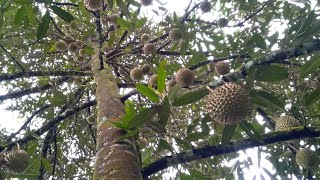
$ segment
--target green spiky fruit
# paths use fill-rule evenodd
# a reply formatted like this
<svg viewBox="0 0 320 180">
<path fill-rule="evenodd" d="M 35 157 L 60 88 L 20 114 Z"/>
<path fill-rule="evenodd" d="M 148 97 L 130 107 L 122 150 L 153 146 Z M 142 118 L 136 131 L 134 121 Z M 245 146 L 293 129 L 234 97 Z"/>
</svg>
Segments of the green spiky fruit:
<svg viewBox="0 0 320 180">
<path fill-rule="evenodd" d="M 6 157 L 6 161 L 5 166 L 11 171 L 18 174 L 22 173 L 26 171 L 30 163 L 30 156 L 23 150 L 13 150 L 13 151 L 7 154 Z"/>
<path fill-rule="evenodd" d="M 230 72 L 229 64 L 225 62 L 220 62 L 222 61 L 215 63 L 214 65 L 215 69 L 214 67 L 216 73 L 220 75 L 224 75 Z"/>
<path fill-rule="evenodd" d="M 81 49 L 83 46 L 83 41 L 81 40 L 76 40 L 75 44 L 77 47 L 77 48 Z"/>
<path fill-rule="evenodd" d="M 141 69 L 144 74 L 148 74 L 150 71 L 151 70 L 151 66 L 148 64 L 144 64 L 145 65 L 141 66 Z"/>
<path fill-rule="evenodd" d="M 207 104 L 207 110 L 209 115 L 213 120 L 217 122 L 225 125 L 229 125 L 237 123 L 243 120 L 251 113 L 252 109 L 252 105 L 248 91 L 242 86 L 235 83 L 226 83 L 212 90 L 208 96 L 206 106 Z"/>
<path fill-rule="evenodd" d="M 143 44 L 149 41 L 149 35 L 145 33 L 143 35 L 142 33 L 140 40 L 141 40 L 141 44 L 142 42 Z"/>
<path fill-rule="evenodd" d="M 225 18 L 220 18 L 217 23 L 218 26 L 222 28 L 222 27 L 226 27 L 228 24 L 228 20 Z"/>
<path fill-rule="evenodd" d="M 84 0 L 84 6 L 90 11 L 96 11 L 102 9 L 103 5 L 103 0 Z"/>
<path fill-rule="evenodd" d="M 289 130 L 295 127 L 297 127 L 301 126 L 300 121 L 292 116 L 286 115 L 287 116 L 280 117 L 275 119 L 275 130 L 278 131 Z"/>
<path fill-rule="evenodd" d="M 152 43 L 148 43 L 144 45 L 143 49 L 142 49 L 145 54 L 148 55 L 153 54 L 156 50 L 156 46 Z"/>
<path fill-rule="evenodd" d="M 157 79 L 157 74 L 153 74 L 153 75 L 149 77 L 148 83 L 151 85 L 156 86 L 158 82 Z"/>
<path fill-rule="evenodd" d="M 80 63 L 84 63 L 85 61 L 85 57 L 78 55 L 76 58 L 76 62 Z"/>
<path fill-rule="evenodd" d="M 152 4 L 153 0 L 140 0 L 140 4 L 144 6 L 148 6 Z"/>
<path fill-rule="evenodd" d="M 210 12 L 211 8 L 211 4 L 206 0 L 202 1 L 200 4 L 200 8 L 203 13 L 205 13 Z"/>
<path fill-rule="evenodd" d="M 69 35 L 68 35 L 63 38 L 66 43 L 68 44 L 74 41 L 73 37 Z"/>
<path fill-rule="evenodd" d="M 306 169 L 310 168 L 314 166 L 318 163 L 318 158 L 315 152 L 307 149 L 301 149 L 297 151 L 296 154 L 295 160 L 298 165 L 303 168 L 307 168 Z"/>
<path fill-rule="evenodd" d="M 78 49 L 75 43 L 73 42 L 71 43 L 69 43 L 68 46 L 68 51 L 71 53 L 76 53 Z"/>
<path fill-rule="evenodd" d="M 186 87 L 187 86 L 192 85 L 195 77 L 193 72 L 189 69 L 187 68 L 183 68 L 179 70 L 176 75 L 175 79 L 177 83 L 179 83 L 182 87 Z"/>
<path fill-rule="evenodd" d="M 174 28 L 170 31 L 169 36 L 172 41 L 177 41 L 182 39 L 183 37 L 183 32 L 178 28 Z"/>
<path fill-rule="evenodd" d="M 86 55 L 86 51 L 84 49 L 80 49 L 79 51 L 79 55 L 83 57 L 87 56 Z"/>
<path fill-rule="evenodd" d="M 57 51 L 63 52 L 67 50 L 68 46 L 67 43 L 61 40 L 59 42 L 58 40 L 55 44 L 55 48 L 56 46 Z"/>
<path fill-rule="evenodd" d="M 96 116 L 95 115 L 91 115 L 87 117 L 87 122 L 90 124 L 94 124 L 96 121 Z"/>
<path fill-rule="evenodd" d="M 137 81 L 141 80 L 142 79 L 144 74 L 143 73 L 141 69 L 139 68 L 133 68 L 130 72 L 130 76 L 132 80 Z"/>
</svg>

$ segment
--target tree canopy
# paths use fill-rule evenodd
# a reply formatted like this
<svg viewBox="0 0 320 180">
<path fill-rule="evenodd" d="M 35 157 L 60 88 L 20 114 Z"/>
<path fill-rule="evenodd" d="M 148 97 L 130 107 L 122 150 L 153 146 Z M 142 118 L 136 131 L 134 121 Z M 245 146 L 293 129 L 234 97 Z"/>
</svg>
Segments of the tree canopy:
<svg viewBox="0 0 320 180">
<path fill-rule="evenodd" d="M 287 179 L 291 178 L 320 179 L 319 163 L 313 161 L 318 159 L 320 128 L 320 35 L 319 6 L 317 1 L 237 0 L 188 0 L 185 7 L 175 7 L 184 11 L 170 12 L 164 0 L 0 0 L 0 77 L 1 89 L 0 102 L 6 105 L 8 111 L 17 112 L 24 123 L 16 133 L 3 128 L 0 131 L 0 179 L 12 178 L 29 179 L 101 179 L 100 172 L 109 170 L 114 162 L 121 162 L 119 168 L 129 164 L 138 165 L 138 177 L 154 179 L 246 179 L 246 173 L 250 172 L 253 178 Z M 254 147 L 256 155 L 240 153 Z M 264 158 L 269 162 L 271 169 L 260 163 Z M 130 159 L 120 153 L 130 151 Z M 136 179 L 122 174 L 123 179 Z M 117 144 L 123 148 L 116 153 Z M 252 168 L 258 168 L 259 172 L 252 172 Z M 118 172 L 110 170 L 109 174 Z M 118 154 L 109 157 L 113 152 Z"/>
</svg>

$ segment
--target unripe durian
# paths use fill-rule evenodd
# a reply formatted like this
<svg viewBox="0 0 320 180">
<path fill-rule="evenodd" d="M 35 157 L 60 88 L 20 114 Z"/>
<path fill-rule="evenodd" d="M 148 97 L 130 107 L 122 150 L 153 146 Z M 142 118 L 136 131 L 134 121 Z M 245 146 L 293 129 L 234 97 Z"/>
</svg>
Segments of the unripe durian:
<svg viewBox="0 0 320 180">
<path fill-rule="evenodd" d="M 96 11 L 102 9 L 103 5 L 103 0 L 84 0 L 84 6 L 90 11 Z"/>
<path fill-rule="evenodd" d="M 78 49 L 75 43 L 73 42 L 69 44 L 68 47 L 68 51 L 71 53 L 76 53 Z"/>
<path fill-rule="evenodd" d="M 108 16 L 108 20 L 110 23 L 111 24 L 115 26 L 117 25 L 117 19 L 120 17 L 116 14 L 112 14 Z"/>
<path fill-rule="evenodd" d="M 145 43 L 149 41 L 149 35 L 145 33 L 143 34 L 142 34 L 140 39 L 141 41 L 141 43 Z"/>
<path fill-rule="evenodd" d="M 157 74 L 153 74 L 153 75 L 149 77 L 148 83 L 151 85 L 156 86 L 158 82 L 157 79 Z"/>
<path fill-rule="evenodd" d="M 174 28 L 170 31 L 169 36 L 172 41 L 177 41 L 183 38 L 183 32 L 178 28 Z"/>
<path fill-rule="evenodd" d="M 152 4 L 153 0 L 140 0 L 140 4 L 144 6 L 148 6 Z"/>
<path fill-rule="evenodd" d="M 68 44 L 72 42 L 74 41 L 72 40 L 74 40 L 72 36 L 68 35 L 63 38 L 66 43 Z"/>
<path fill-rule="evenodd" d="M 86 55 L 86 51 L 84 49 L 80 49 L 79 51 L 79 55 L 83 57 L 87 56 Z"/>
<path fill-rule="evenodd" d="M 202 1 L 200 4 L 200 8 L 203 13 L 205 13 L 210 12 L 211 8 L 211 4 L 206 0 Z"/>
<path fill-rule="evenodd" d="M 90 124 L 94 124 L 96 122 L 96 118 L 95 115 L 91 115 L 87 117 L 87 122 Z"/>
<path fill-rule="evenodd" d="M 292 116 L 286 115 L 287 116 L 283 116 L 275 119 L 275 130 L 278 131 L 289 130 L 293 128 L 301 126 L 300 121 Z"/>
<path fill-rule="evenodd" d="M 77 47 L 77 48 L 81 49 L 83 46 L 83 41 L 81 40 L 76 40 L 75 44 Z"/>
<path fill-rule="evenodd" d="M 147 55 L 152 54 L 156 51 L 156 48 L 154 44 L 152 43 L 149 43 L 145 44 L 143 48 L 143 52 Z"/>
<path fill-rule="evenodd" d="M 225 62 L 220 61 L 220 62 L 215 63 L 214 66 L 216 68 L 214 68 L 217 74 L 222 75 L 224 75 L 230 72 L 229 64 Z"/>
<path fill-rule="evenodd" d="M 141 69 L 143 73 L 144 74 L 148 74 L 150 71 L 151 70 L 151 66 L 148 64 L 144 64 L 141 68 Z"/>
<path fill-rule="evenodd" d="M 55 44 L 55 48 L 56 46 L 57 51 L 63 52 L 67 50 L 68 46 L 69 45 L 65 44 L 67 43 L 61 40 L 59 42 L 58 40 Z"/>
<path fill-rule="evenodd" d="M 178 83 L 183 87 L 185 87 L 193 84 L 194 78 L 195 78 L 194 74 L 190 69 L 186 68 L 183 68 L 179 70 L 176 75 L 175 79 L 177 82 Z"/>
<path fill-rule="evenodd" d="M 74 21 L 73 20 L 70 24 L 70 29 L 73 30 L 77 30 L 78 27 L 76 22 Z"/>
<path fill-rule="evenodd" d="M 76 58 L 76 62 L 80 63 L 84 63 L 85 61 L 85 57 L 78 55 Z"/>
<path fill-rule="evenodd" d="M 212 90 L 208 96 L 206 105 L 209 116 L 215 121 L 225 125 L 229 125 L 237 123 L 243 120 L 251 113 L 252 109 L 252 105 L 248 91 L 242 86 L 235 83 L 226 83 Z"/>
<path fill-rule="evenodd" d="M 226 27 L 228 24 L 228 19 L 224 18 L 220 18 L 217 23 L 218 26 L 221 27 Z"/>
<path fill-rule="evenodd" d="M 142 79 L 144 74 L 143 73 L 141 69 L 137 68 L 133 68 L 130 72 L 130 76 L 132 80 L 137 81 L 141 80 Z"/>
<path fill-rule="evenodd" d="M 30 156 L 23 150 L 13 150 L 13 151 L 7 154 L 6 157 L 6 161 L 5 166 L 11 171 L 15 173 L 22 173 L 26 171 L 30 163 Z"/>
<path fill-rule="evenodd" d="M 296 156 L 295 158 L 296 162 L 300 167 L 308 169 L 318 164 L 318 158 L 315 152 L 307 149 L 301 149 L 296 152 Z"/>
</svg>

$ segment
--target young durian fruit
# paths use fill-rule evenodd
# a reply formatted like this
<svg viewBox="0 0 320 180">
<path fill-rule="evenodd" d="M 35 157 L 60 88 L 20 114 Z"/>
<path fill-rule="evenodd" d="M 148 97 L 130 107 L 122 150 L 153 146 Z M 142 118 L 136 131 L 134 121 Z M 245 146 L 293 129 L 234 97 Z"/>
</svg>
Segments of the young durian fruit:
<svg viewBox="0 0 320 180">
<path fill-rule="evenodd" d="M 195 77 L 193 72 L 189 69 L 187 68 L 184 68 L 180 69 L 177 73 L 175 77 L 176 82 L 180 84 L 182 87 L 186 87 L 187 86 L 192 85 Z"/>
<path fill-rule="evenodd" d="M 206 0 L 202 1 L 200 4 L 200 8 L 203 13 L 205 13 L 210 12 L 211 8 L 211 4 Z"/>
<path fill-rule="evenodd" d="M 228 24 L 228 19 L 224 18 L 220 18 L 217 23 L 218 26 L 222 28 L 227 26 Z"/>
<path fill-rule="evenodd" d="M 5 158 L 5 166 L 6 168 L 14 173 L 20 174 L 26 171 L 27 170 L 31 160 L 30 161 L 30 156 L 23 150 L 17 149 L 19 150 L 14 150 L 7 154 Z"/>
<path fill-rule="evenodd" d="M 68 51 L 71 53 L 76 53 L 78 49 L 75 43 L 73 42 L 71 43 L 69 43 L 68 46 Z"/>
<path fill-rule="evenodd" d="M 85 62 L 85 57 L 78 55 L 76 58 L 76 62 L 80 63 L 81 64 Z"/>
<path fill-rule="evenodd" d="M 86 51 L 84 49 L 80 49 L 79 51 L 79 55 L 83 57 L 87 56 L 86 55 Z"/>
<path fill-rule="evenodd" d="M 87 122 L 90 124 L 94 124 L 96 121 L 96 116 L 92 114 L 93 115 L 88 116 L 87 118 Z"/>
<path fill-rule="evenodd" d="M 173 28 L 169 33 L 169 38 L 173 41 L 177 41 L 182 39 L 183 37 L 183 33 L 181 29 L 177 28 Z"/>
<path fill-rule="evenodd" d="M 143 33 L 145 34 L 142 34 L 140 40 L 142 44 L 143 42 L 143 44 L 148 42 L 149 40 L 149 35 L 147 33 Z"/>
<path fill-rule="evenodd" d="M 299 149 L 296 153 L 296 155 L 295 160 L 298 165 L 303 168 L 308 169 L 313 167 L 318 164 L 318 157 L 315 152 L 308 149 Z"/>
<path fill-rule="evenodd" d="M 157 74 L 153 74 L 153 75 L 149 77 L 148 83 L 153 86 L 156 86 L 158 82 L 157 79 Z"/>
<path fill-rule="evenodd" d="M 75 44 L 77 47 L 77 48 L 81 49 L 83 46 L 83 41 L 81 40 L 76 40 Z"/>
<path fill-rule="evenodd" d="M 68 48 L 68 47 L 67 43 L 61 40 L 59 42 L 58 40 L 55 44 L 55 49 L 56 47 L 57 51 L 62 52 L 66 51 Z"/>
<path fill-rule="evenodd" d="M 141 80 L 142 79 L 144 74 L 143 73 L 141 69 L 139 68 L 133 68 L 130 72 L 130 76 L 132 80 L 137 81 Z"/>
<path fill-rule="evenodd" d="M 230 71 L 229 64 L 225 62 L 220 61 L 220 62 L 215 63 L 214 66 L 215 72 L 220 75 L 224 75 L 229 73 Z"/>
<path fill-rule="evenodd" d="M 140 0 L 140 4 L 144 6 L 148 6 L 152 4 L 153 0 Z"/>
<path fill-rule="evenodd" d="M 148 64 L 143 64 L 141 67 L 141 69 L 143 73 L 143 74 L 147 74 L 150 73 L 151 69 L 151 66 Z"/>
<path fill-rule="evenodd" d="M 74 41 L 73 37 L 69 35 L 68 35 L 63 38 L 66 43 L 68 44 Z"/>
<path fill-rule="evenodd" d="M 152 53 L 156 52 L 156 46 L 152 43 L 148 43 L 144 45 L 143 49 L 142 49 L 145 54 L 147 55 L 154 54 Z"/>
<path fill-rule="evenodd" d="M 103 0 L 84 0 L 84 6 L 90 11 L 97 11 L 101 9 L 102 9 L 103 5 Z"/>
<path fill-rule="evenodd" d="M 70 29 L 74 31 L 77 30 L 78 27 L 76 22 L 75 21 L 71 21 L 70 25 Z"/>
<path fill-rule="evenodd" d="M 235 83 L 226 83 L 214 89 L 209 93 L 206 104 L 207 110 L 210 117 L 215 121 L 222 124 L 227 125 L 235 124 L 245 119 L 249 115 L 251 114 L 252 110 L 252 104 L 250 99 L 249 92 L 242 86 Z"/>
<path fill-rule="evenodd" d="M 274 119 L 275 121 L 275 131 L 280 131 L 289 130 L 293 128 L 301 126 L 300 121 L 294 117 L 292 116 L 287 115 L 285 116 L 279 117 Z M 298 138 L 297 140 L 293 140 L 287 141 L 288 143 L 293 144 L 298 144 L 299 142 Z"/>
</svg>

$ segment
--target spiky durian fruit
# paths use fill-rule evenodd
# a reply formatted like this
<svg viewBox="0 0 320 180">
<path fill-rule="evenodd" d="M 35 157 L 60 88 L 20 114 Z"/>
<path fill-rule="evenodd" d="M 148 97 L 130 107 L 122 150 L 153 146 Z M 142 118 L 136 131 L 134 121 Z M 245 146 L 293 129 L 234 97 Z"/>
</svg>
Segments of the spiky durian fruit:
<svg viewBox="0 0 320 180">
<path fill-rule="evenodd" d="M 289 130 L 295 127 L 297 127 L 301 126 L 300 121 L 297 119 L 291 116 L 287 115 L 286 116 L 280 117 L 275 119 L 275 129 L 276 131 Z"/>
<path fill-rule="evenodd" d="M 150 72 L 151 68 L 152 67 L 148 64 L 145 64 L 141 66 L 141 69 L 144 74 L 148 74 Z"/>
<path fill-rule="evenodd" d="M 144 6 L 148 6 L 152 4 L 153 0 L 140 0 L 140 4 Z"/>
<path fill-rule="evenodd" d="M 141 80 L 142 79 L 144 74 L 143 73 L 141 69 L 139 68 L 133 68 L 130 72 L 130 76 L 132 80 L 137 81 Z"/>
<path fill-rule="evenodd" d="M 186 87 L 187 86 L 192 85 L 195 77 L 193 72 L 189 69 L 187 68 L 183 68 L 179 70 L 176 75 L 175 79 L 177 83 L 179 83 L 182 87 Z"/>
<path fill-rule="evenodd" d="M 171 79 L 166 85 L 166 91 L 169 92 L 172 87 L 177 84 L 176 79 L 175 81 L 175 77 Z"/>
<path fill-rule="evenodd" d="M 205 13 L 210 12 L 211 8 L 211 4 L 206 0 L 202 1 L 200 4 L 200 8 L 203 13 Z"/>
<path fill-rule="evenodd" d="M 220 61 L 220 62 L 215 63 L 214 66 L 216 68 L 214 68 L 216 72 L 220 75 L 224 75 L 230 72 L 229 64 L 225 62 Z"/>
<path fill-rule="evenodd" d="M 155 52 L 156 50 L 156 46 L 152 43 L 148 43 L 144 45 L 143 49 L 142 49 L 145 54 L 148 55 L 149 55 Z"/>
<path fill-rule="evenodd" d="M 77 47 L 77 48 L 81 49 L 83 46 L 83 41 L 81 40 L 76 40 L 75 44 Z"/>
<path fill-rule="evenodd" d="M 68 44 L 72 42 L 73 42 L 74 38 L 72 36 L 68 35 L 63 38 L 66 43 Z"/>
<path fill-rule="evenodd" d="M 147 33 L 143 33 L 145 34 L 142 34 L 140 38 L 141 42 L 141 43 L 145 43 L 149 41 L 149 35 Z"/>
<path fill-rule="evenodd" d="M 153 75 L 149 77 L 148 83 L 151 85 L 156 86 L 158 82 L 157 79 L 157 74 L 153 74 Z"/>
<path fill-rule="evenodd" d="M 84 49 L 80 49 L 79 51 L 79 55 L 83 57 L 87 56 L 86 55 L 86 51 Z"/>
<path fill-rule="evenodd" d="M 178 28 L 174 28 L 170 30 L 172 31 L 169 32 L 169 36 L 172 41 L 177 41 L 183 38 L 183 32 Z"/>
<path fill-rule="evenodd" d="M 30 156 L 23 150 L 14 150 L 12 151 L 6 155 L 6 161 L 5 166 L 11 171 L 15 173 L 22 173 L 26 171 L 30 163 Z"/>
<path fill-rule="evenodd" d="M 296 156 L 295 158 L 296 162 L 300 167 L 305 168 L 310 168 L 314 166 L 318 163 L 318 158 L 315 152 L 307 149 L 301 149 L 296 152 Z"/>
<path fill-rule="evenodd" d="M 218 26 L 221 27 L 226 27 L 228 24 L 228 19 L 224 18 L 220 18 L 217 23 Z"/>
<path fill-rule="evenodd" d="M 103 5 L 103 0 L 84 0 L 84 6 L 90 11 L 96 11 L 102 9 Z"/>
<path fill-rule="evenodd" d="M 58 51 L 62 52 L 67 50 L 68 46 L 67 43 L 61 40 L 59 42 L 58 40 L 55 44 L 55 46 L 57 50 Z"/>
<path fill-rule="evenodd" d="M 243 120 L 251 113 L 252 109 L 252 105 L 248 91 L 242 86 L 235 83 L 226 83 L 216 88 L 211 91 L 207 99 L 207 104 L 206 102 L 208 112 L 210 117 L 215 121 L 222 124 L 227 125 L 234 124 L 239 122 Z"/>
<path fill-rule="evenodd" d="M 71 53 L 76 53 L 78 49 L 75 43 L 73 42 L 71 43 L 69 43 L 68 46 L 68 51 Z"/>
<path fill-rule="evenodd" d="M 95 115 L 91 115 L 87 117 L 87 122 L 90 124 L 94 124 L 96 120 L 96 119 Z"/>
<path fill-rule="evenodd" d="M 85 57 L 78 55 L 76 58 L 76 62 L 80 63 L 84 63 L 85 61 Z"/>
</svg>

